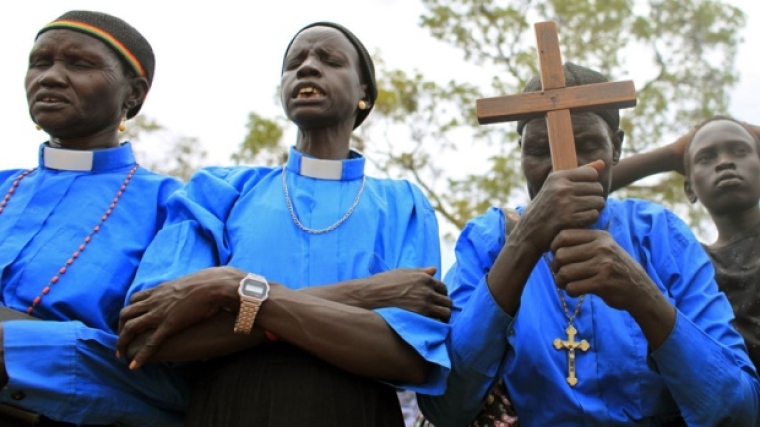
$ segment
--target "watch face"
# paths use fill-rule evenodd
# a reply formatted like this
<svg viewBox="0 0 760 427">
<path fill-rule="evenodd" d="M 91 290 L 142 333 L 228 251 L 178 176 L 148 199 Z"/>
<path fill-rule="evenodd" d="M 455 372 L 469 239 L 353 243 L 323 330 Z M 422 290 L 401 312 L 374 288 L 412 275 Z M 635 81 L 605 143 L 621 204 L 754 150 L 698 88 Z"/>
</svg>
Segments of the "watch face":
<svg viewBox="0 0 760 427">
<path fill-rule="evenodd" d="M 247 296 L 253 298 L 259 299 L 264 298 L 267 294 L 267 285 L 259 281 L 247 278 L 243 280 L 242 292 Z"/>
</svg>

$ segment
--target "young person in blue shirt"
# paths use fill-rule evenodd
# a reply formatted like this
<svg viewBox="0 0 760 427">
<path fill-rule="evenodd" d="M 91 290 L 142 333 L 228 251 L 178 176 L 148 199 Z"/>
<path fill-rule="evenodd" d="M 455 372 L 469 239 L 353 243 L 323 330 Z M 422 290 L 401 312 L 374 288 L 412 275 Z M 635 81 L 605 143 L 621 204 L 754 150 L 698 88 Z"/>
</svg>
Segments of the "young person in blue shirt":
<svg viewBox="0 0 760 427">
<path fill-rule="evenodd" d="M 733 324 L 744 337 L 750 357 L 756 368 L 760 368 L 760 142 L 760 128 L 725 116 L 715 116 L 699 124 L 688 133 L 672 143 L 645 153 L 634 155 L 622 160 L 615 170 L 615 174 L 623 179 L 616 180 L 616 187 L 624 186 L 644 177 L 664 172 L 676 171 L 684 175 L 684 191 L 691 203 L 700 202 L 707 210 L 717 230 L 717 238 L 713 243 L 703 245 L 714 266 L 718 287 L 725 293 L 732 305 L 735 316 Z"/>
</svg>

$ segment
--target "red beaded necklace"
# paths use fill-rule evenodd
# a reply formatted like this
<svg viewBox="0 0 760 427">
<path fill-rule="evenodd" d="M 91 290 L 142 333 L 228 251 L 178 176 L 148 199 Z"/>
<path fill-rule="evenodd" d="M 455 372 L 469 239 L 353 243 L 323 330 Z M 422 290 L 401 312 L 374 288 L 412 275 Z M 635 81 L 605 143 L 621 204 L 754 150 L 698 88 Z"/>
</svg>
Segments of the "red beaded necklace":
<svg viewBox="0 0 760 427">
<path fill-rule="evenodd" d="M 128 173 L 126 177 L 109 206 L 100 220 L 85 238 L 72 255 L 51 279 L 48 283 L 34 299 L 32 303 L 26 310 L 28 314 L 32 314 L 36 306 L 41 302 L 42 298 L 50 292 L 51 286 L 57 283 L 61 277 L 80 255 L 85 249 L 95 235 L 113 212 L 120 198 L 123 194 L 130 182 L 139 165 L 135 165 Z M 20 174 L 16 179 L 0 204 L 0 213 L 1 215 L 19 184 L 23 179 L 36 170 L 36 167 Z"/>
</svg>

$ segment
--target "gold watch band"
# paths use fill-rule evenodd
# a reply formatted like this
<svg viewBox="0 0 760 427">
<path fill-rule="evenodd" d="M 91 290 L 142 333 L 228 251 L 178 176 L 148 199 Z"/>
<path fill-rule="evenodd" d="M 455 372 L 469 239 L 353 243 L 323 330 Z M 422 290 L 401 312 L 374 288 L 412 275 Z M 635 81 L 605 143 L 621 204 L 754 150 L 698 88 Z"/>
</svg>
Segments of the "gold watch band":
<svg viewBox="0 0 760 427">
<path fill-rule="evenodd" d="M 260 306 L 260 302 L 245 301 L 241 301 L 240 310 L 236 319 L 234 330 L 234 334 L 250 334 L 253 327 L 254 321 Z"/>
</svg>

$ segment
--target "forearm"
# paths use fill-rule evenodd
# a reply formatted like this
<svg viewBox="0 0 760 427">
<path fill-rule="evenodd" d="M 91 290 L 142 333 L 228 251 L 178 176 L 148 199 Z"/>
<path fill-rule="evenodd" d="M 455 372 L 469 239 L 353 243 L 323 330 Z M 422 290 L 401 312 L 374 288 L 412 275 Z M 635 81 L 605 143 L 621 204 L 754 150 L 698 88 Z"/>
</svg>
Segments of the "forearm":
<svg viewBox="0 0 760 427">
<path fill-rule="evenodd" d="M 312 286 L 299 289 L 298 291 L 308 295 L 354 307 L 364 308 L 369 310 L 379 308 L 379 304 L 373 304 L 365 298 L 362 298 L 360 292 L 363 281 L 370 280 L 371 279 L 357 279 L 345 281 L 330 285 L 320 286 Z"/>
<path fill-rule="evenodd" d="M 638 324 L 649 344 L 650 349 L 655 350 L 659 348 L 667 339 L 673 330 L 675 324 L 676 314 L 676 309 L 653 283 L 650 282 L 646 288 L 647 290 L 628 311 Z"/>
<path fill-rule="evenodd" d="M 392 382 L 419 384 L 425 381 L 430 368 L 427 362 L 408 344 L 399 337 L 380 315 L 374 312 L 313 297 L 304 293 L 290 290 L 282 286 L 273 284 L 269 299 L 263 303 L 255 324 L 274 333 L 284 340 L 300 347 L 329 363 L 355 374 Z"/>
<path fill-rule="evenodd" d="M 3 325 L 5 359 L 9 380 L 7 387 L 0 391 L 0 401 L 17 404 L 51 418 L 76 424 L 179 425 L 180 415 L 186 402 L 188 390 L 181 377 L 166 367 L 157 365 L 138 371 L 130 371 L 125 362 L 114 357 L 116 336 L 109 332 L 88 328 L 79 322 L 15 321 Z M 11 395 L 22 390 L 25 396 L 23 401 L 15 401 Z"/>
<path fill-rule="evenodd" d="M 688 425 L 739 425 L 744 426 L 757 425 L 760 421 L 760 383 L 745 354 L 738 358 L 735 350 L 710 335 L 679 311 L 677 314 L 676 323 L 670 335 L 660 348 L 650 353 L 654 365 L 668 386 Z M 736 331 L 730 330 L 721 339 L 726 340 L 728 334 L 733 335 Z"/>
<path fill-rule="evenodd" d="M 262 343 L 267 340 L 262 330 L 258 328 L 254 328 L 250 335 L 241 335 L 233 333 L 235 318 L 234 314 L 226 311 L 222 311 L 214 316 L 200 323 L 194 325 L 170 337 L 159 347 L 154 355 L 150 358 L 150 362 L 177 362 L 202 360 L 231 354 Z M 130 345 L 126 355 L 128 360 L 132 360 L 134 356 L 143 345 L 153 331 L 140 334 Z"/>
<path fill-rule="evenodd" d="M 469 425 L 483 405 L 484 400 L 497 381 L 502 362 L 508 349 L 507 336 L 513 321 L 496 303 L 484 280 L 481 280 L 451 327 L 450 344 L 451 371 L 449 375 L 444 394 L 437 396 L 418 394 L 418 403 L 424 415 L 437 427 L 452 427 Z"/>
<path fill-rule="evenodd" d="M 672 151 L 669 146 L 663 146 L 648 152 L 633 155 L 628 157 L 622 158 L 613 170 L 613 178 L 610 185 L 610 192 L 627 186 L 639 180 L 652 175 L 668 172 L 673 170 L 672 165 L 674 160 L 672 158 Z"/>
<path fill-rule="evenodd" d="M 522 239 L 523 232 L 518 225 L 500 252 L 487 277 L 488 287 L 496 302 L 504 312 L 511 316 L 515 316 L 521 299 L 523 289 L 534 267 L 542 256 Z"/>
</svg>

